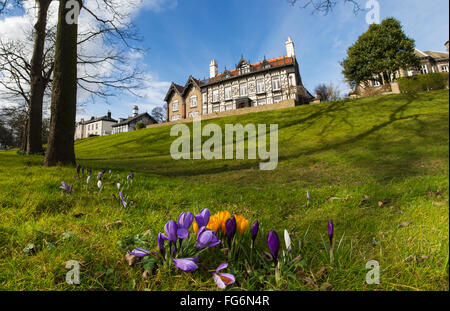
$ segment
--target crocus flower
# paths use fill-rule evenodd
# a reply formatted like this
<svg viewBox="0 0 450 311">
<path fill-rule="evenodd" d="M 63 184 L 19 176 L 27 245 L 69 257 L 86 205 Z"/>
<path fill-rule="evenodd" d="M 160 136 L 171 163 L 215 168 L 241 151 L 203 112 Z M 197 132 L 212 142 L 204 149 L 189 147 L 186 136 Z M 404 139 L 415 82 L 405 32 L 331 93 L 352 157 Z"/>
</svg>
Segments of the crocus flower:
<svg viewBox="0 0 450 311">
<path fill-rule="evenodd" d="M 179 216 L 177 226 L 177 232 L 178 238 L 183 239 L 187 238 L 189 233 L 189 227 L 191 226 L 194 217 L 192 213 L 188 212 L 182 212 Z"/>
<path fill-rule="evenodd" d="M 237 229 L 240 235 L 242 235 L 245 230 L 247 229 L 249 222 L 245 217 L 238 215 L 235 216 L 237 227 Z"/>
<path fill-rule="evenodd" d="M 81 167 L 83 168 L 81 170 L 83 175 L 84 175 L 85 167 Z"/>
<path fill-rule="evenodd" d="M 228 239 L 228 243 L 230 247 L 231 245 L 231 241 L 234 236 L 236 232 L 236 225 L 237 227 L 236 218 L 233 216 L 227 220 L 226 223 L 226 234 Z"/>
<path fill-rule="evenodd" d="M 259 229 L 259 222 L 257 221 L 255 221 L 252 226 L 251 231 L 251 233 L 253 244 L 257 236 Z"/>
<path fill-rule="evenodd" d="M 330 243 L 330 248 L 332 245 L 332 243 L 334 231 L 334 226 L 332 220 L 329 220 L 328 227 L 328 232 Z"/>
<path fill-rule="evenodd" d="M 280 244 L 278 236 L 276 232 L 274 231 L 270 231 L 268 235 L 267 241 L 269 249 L 270 249 L 275 265 L 276 266 Z"/>
<path fill-rule="evenodd" d="M 116 185 L 118 189 L 119 191 L 121 186 L 120 183 L 116 183 Z"/>
<path fill-rule="evenodd" d="M 289 251 L 287 252 L 291 252 L 291 240 L 288 232 L 285 228 L 284 233 L 284 237 L 286 248 Z"/>
<path fill-rule="evenodd" d="M 102 179 L 103 172 L 99 172 L 97 177 L 99 181 L 100 180 Z"/>
<path fill-rule="evenodd" d="M 58 188 L 65 190 L 67 194 L 71 194 L 73 191 L 73 185 L 69 186 L 67 184 L 65 181 L 62 181 L 61 184 L 63 185 Z"/>
<path fill-rule="evenodd" d="M 187 272 L 193 271 L 197 269 L 198 267 L 196 263 L 197 261 L 198 263 L 198 257 L 193 257 L 195 258 L 190 258 L 178 259 L 172 258 L 172 260 L 175 266 L 181 270 Z"/>
<path fill-rule="evenodd" d="M 89 175 L 87 178 L 86 183 L 89 184 L 91 176 Z"/>
<path fill-rule="evenodd" d="M 100 179 L 97 183 L 97 185 L 99 189 L 100 190 L 102 186 L 102 183 Z"/>
<path fill-rule="evenodd" d="M 150 251 L 147 250 L 142 248 L 137 248 L 129 252 L 130 255 L 133 255 L 137 257 L 144 257 L 150 254 Z"/>
<path fill-rule="evenodd" d="M 112 170 L 110 168 L 109 172 L 110 176 L 112 174 Z"/>
<path fill-rule="evenodd" d="M 79 175 L 81 169 L 81 165 L 79 163 L 77 166 L 77 175 Z"/>
<path fill-rule="evenodd" d="M 201 210 L 200 214 L 196 215 L 195 218 L 197 224 L 199 228 L 207 226 L 210 219 L 210 213 L 209 209 L 206 208 Z"/>
<path fill-rule="evenodd" d="M 125 202 L 122 192 L 119 192 L 119 194 L 120 200 L 124 207 L 127 207 L 127 202 Z"/>
<path fill-rule="evenodd" d="M 165 235 L 164 238 L 171 242 L 174 242 L 174 244 L 177 240 L 177 225 L 175 221 L 174 220 L 170 220 L 165 226 L 164 229 L 166 233 L 166 237 Z"/>
<path fill-rule="evenodd" d="M 92 173 L 92 169 L 88 167 L 87 170 L 89 171 L 89 175 L 93 174 Z"/>
<path fill-rule="evenodd" d="M 220 270 L 227 268 L 228 264 L 226 263 L 222 263 L 216 270 L 213 274 L 214 281 L 215 281 L 219 288 L 224 289 L 229 285 L 234 283 L 235 282 L 235 278 L 232 274 L 224 273 L 219 273 Z"/>
<path fill-rule="evenodd" d="M 197 249 L 202 249 L 206 247 L 214 247 L 220 244 L 221 241 L 217 238 L 217 235 L 215 231 L 210 230 L 205 227 L 201 227 L 197 235 Z"/>
<path fill-rule="evenodd" d="M 165 254 L 164 241 L 165 241 L 164 236 L 162 233 L 159 233 L 157 237 L 157 241 L 158 247 L 160 252 L 164 259 Z"/>
<path fill-rule="evenodd" d="M 306 196 L 307 194 L 307 199 L 309 202 L 310 197 L 309 192 L 308 190 Z"/>
</svg>

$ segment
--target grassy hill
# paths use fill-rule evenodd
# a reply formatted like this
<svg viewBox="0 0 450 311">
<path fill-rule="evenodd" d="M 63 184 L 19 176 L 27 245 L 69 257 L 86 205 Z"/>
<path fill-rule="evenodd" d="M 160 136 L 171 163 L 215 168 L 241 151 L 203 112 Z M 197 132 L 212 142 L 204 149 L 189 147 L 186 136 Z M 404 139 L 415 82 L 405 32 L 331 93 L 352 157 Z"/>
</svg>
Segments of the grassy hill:
<svg viewBox="0 0 450 311">
<path fill-rule="evenodd" d="M 152 237 L 149 248 L 156 249 L 156 234 L 161 231 L 168 219 L 176 219 L 181 211 L 197 211 L 207 207 L 214 213 L 225 209 L 245 216 L 252 222 L 258 218 L 265 233 L 276 229 L 281 239 L 283 230 L 287 228 L 293 241 L 302 240 L 303 269 L 285 277 L 277 287 L 272 277 L 248 277 L 238 274 L 234 289 L 256 289 L 316 290 L 328 282 L 333 290 L 448 290 L 449 218 L 448 192 L 449 180 L 449 94 L 447 90 L 412 95 L 394 95 L 297 107 L 210 120 L 202 123 L 278 124 L 279 162 L 275 171 L 259 171 L 259 160 L 173 160 L 170 155 L 170 146 L 175 137 L 170 137 L 170 126 L 77 141 L 75 146 L 78 162 L 93 168 L 93 175 L 104 169 L 114 171 L 99 194 L 93 181 L 89 187 L 84 179 L 75 178 L 75 169 L 66 167 L 42 168 L 42 156 L 23 157 L 12 151 L 0 152 L 0 289 L 147 289 L 158 290 L 172 289 L 195 290 L 215 289 L 215 284 L 207 274 L 199 272 L 168 278 L 158 270 L 147 282 L 141 279 L 142 269 L 124 264 L 124 250 L 121 246 L 148 234 Z M 329 264 L 323 242 L 326 238 L 328 219 L 334 220 L 337 241 L 342 240 L 334 265 Z M 115 185 L 118 173 L 123 177 L 132 169 L 136 176 L 133 185 L 123 190 L 129 198 L 131 207 L 124 209 L 119 207 Z M 77 287 L 65 284 L 65 263 L 68 259 L 82 262 L 82 283 Z M 370 259 L 379 261 L 381 269 L 381 282 L 378 286 L 365 284 L 366 264 Z M 74 185 L 75 191 L 71 196 L 63 196 L 58 188 L 62 179 Z M 266 250 L 265 238 L 262 234 L 257 245 Z M 30 243 L 35 247 L 31 251 L 22 251 Z M 324 265 L 328 268 L 326 274 L 318 273 Z M 121 226 L 109 225 L 120 219 Z M 310 202 L 305 198 L 308 190 L 310 194 Z"/>
</svg>

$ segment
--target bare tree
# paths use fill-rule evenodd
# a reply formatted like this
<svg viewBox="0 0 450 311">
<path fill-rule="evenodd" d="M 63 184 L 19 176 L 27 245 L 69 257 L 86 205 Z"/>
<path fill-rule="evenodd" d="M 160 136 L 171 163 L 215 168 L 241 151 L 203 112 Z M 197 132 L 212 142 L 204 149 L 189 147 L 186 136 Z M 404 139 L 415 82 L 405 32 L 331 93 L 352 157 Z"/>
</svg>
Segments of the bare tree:
<svg viewBox="0 0 450 311">
<path fill-rule="evenodd" d="M 294 5 L 299 4 L 302 8 L 306 9 L 307 8 L 311 8 L 314 10 L 327 14 L 331 11 L 332 11 L 335 6 L 338 2 L 342 2 L 350 4 L 353 6 L 353 12 L 356 13 L 358 12 L 362 9 L 358 0 L 287 0 L 287 2 L 294 6 Z"/>
<path fill-rule="evenodd" d="M 320 101 L 324 102 L 328 101 L 332 101 L 340 99 L 340 90 L 336 87 L 334 86 L 332 82 L 331 82 L 327 85 L 323 84 L 319 84 L 315 89 L 316 96 L 318 96 L 320 100 Z"/>
<path fill-rule="evenodd" d="M 166 121 L 166 107 L 165 109 L 166 103 L 165 105 L 153 108 L 151 112 L 151 116 L 159 123 L 162 123 Z"/>
</svg>

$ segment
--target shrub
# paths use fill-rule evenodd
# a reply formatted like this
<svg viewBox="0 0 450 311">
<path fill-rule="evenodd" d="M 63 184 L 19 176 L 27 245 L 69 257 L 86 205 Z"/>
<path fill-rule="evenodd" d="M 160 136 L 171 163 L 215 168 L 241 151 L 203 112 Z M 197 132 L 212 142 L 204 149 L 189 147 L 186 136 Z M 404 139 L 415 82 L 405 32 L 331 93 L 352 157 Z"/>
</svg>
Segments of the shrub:
<svg viewBox="0 0 450 311">
<path fill-rule="evenodd" d="M 136 130 L 142 129 L 146 127 L 146 125 L 142 122 L 140 121 L 139 123 L 138 121 L 135 127 Z"/>
<path fill-rule="evenodd" d="M 422 91 L 426 91 L 443 89 L 447 87 L 449 82 L 449 73 L 429 73 L 431 74 L 426 74 L 409 77 L 399 78 L 398 83 L 401 93 L 413 93 Z"/>
</svg>

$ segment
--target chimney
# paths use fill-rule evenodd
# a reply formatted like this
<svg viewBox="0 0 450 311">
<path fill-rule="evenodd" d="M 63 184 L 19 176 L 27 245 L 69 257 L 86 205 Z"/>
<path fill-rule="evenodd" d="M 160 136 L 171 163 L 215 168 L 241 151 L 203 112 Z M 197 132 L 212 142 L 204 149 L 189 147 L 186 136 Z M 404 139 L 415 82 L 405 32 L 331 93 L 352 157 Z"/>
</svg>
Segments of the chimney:
<svg viewBox="0 0 450 311">
<path fill-rule="evenodd" d="M 133 117 L 136 117 L 138 114 L 138 106 L 135 105 L 133 109 Z"/>
<path fill-rule="evenodd" d="M 445 44 L 447 52 L 449 52 L 449 42 L 448 40 Z"/>
<path fill-rule="evenodd" d="M 108 109 L 107 117 L 108 115 L 108 118 L 111 118 L 111 113 Z"/>
<path fill-rule="evenodd" d="M 285 42 L 286 50 L 288 58 L 289 57 L 295 57 L 294 43 L 293 42 L 291 38 L 292 37 L 288 37 L 288 41 Z"/>
<path fill-rule="evenodd" d="M 217 76 L 218 72 L 218 66 L 215 60 L 213 59 L 210 64 L 209 66 L 210 68 L 210 78 L 213 78 Z"/>
</svg>

